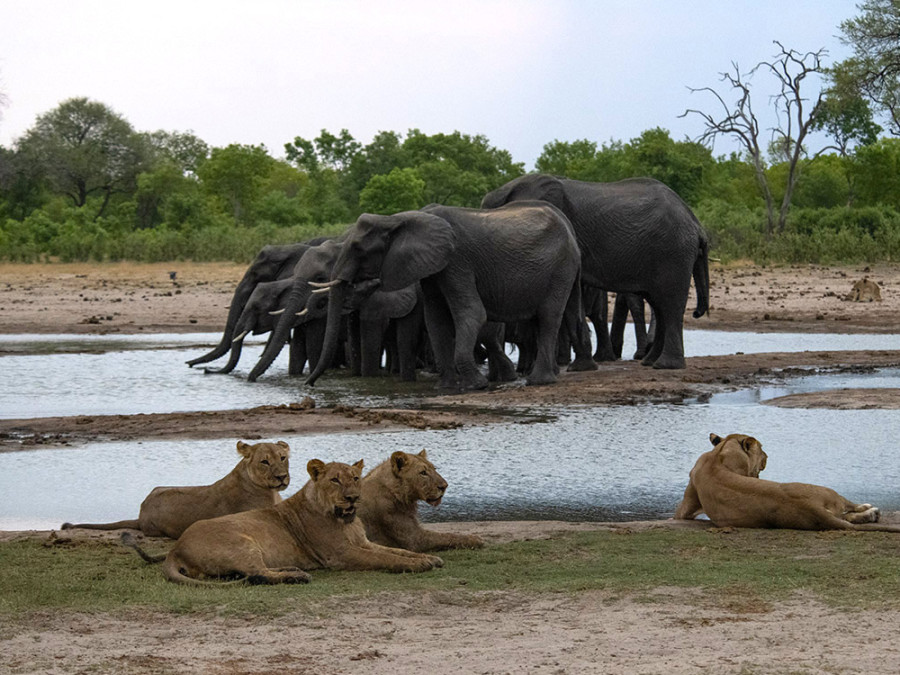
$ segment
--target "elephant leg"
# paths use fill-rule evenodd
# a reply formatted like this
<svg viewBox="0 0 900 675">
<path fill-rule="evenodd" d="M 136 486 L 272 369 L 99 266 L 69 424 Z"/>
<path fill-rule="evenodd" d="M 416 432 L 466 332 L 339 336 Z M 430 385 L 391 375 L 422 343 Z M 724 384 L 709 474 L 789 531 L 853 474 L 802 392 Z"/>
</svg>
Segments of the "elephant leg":
<svg viewBox="0 0 900 675">
<path fill-rule="evenodd" d="M 289 353 L 289 367 L 288 372 L 290 376 L 298 376 L 302 374 L 307 360 L 307 343 L 304 324 L 293 327 Z"/>
<path fill-rule="evenodd" d="M 628 304 L 630 294 L 617 291 L 614 304 L 610 330 L 610 342 L 613 354 L 616 360 L 622 357 L 625 330 L 629 308 Z"/>
<path fill-rule="evenodd" d="M 559 366 L 564 366 L 570 364 L 572 360 L 571 357 L 572 344 L 569 335 L 569 333 L 563 325 L 558 332 L 556 355 L 556 364 Z"/>
<path fill-rule="evenodd" d="M 474 278 L 468 278 L 456 283 L 447 283 L 443 290 L 452 319 L 455 335 L 453 355 L 453 361 L 458 378 L 459 387 L 463 390 L 487 388 L 488 380 L 475 363 L 473 354 L 479 333 L 487 320 L 487 313 L 475 286 Z"/>
<path fill-rule="evenodd" d="M 537 339 L 536 344 L 537 352 L 533 368 L 526 378 L 526 384 L 533 385 L 549 384 L 557 381 L 556 344 L 562 317 L 562 311 L 558 309 L 556 311 L 546 310 L 539 313 L 537 321 Z"/>
<path fill-rule="evenodd" d="M 655 368 L 662 369 L 681 369 L 685 367 L 683 343 L 683 315 L 686 304 L 686 300 L 679 302 L 670 302 L 653 306 L 657 321 L 655 338 L 649 352 L 642 361 L 642 365 L 651 365 Z"/>
<path fill-rule="evenodd" d="M 627 305 L 633 321 L 636 344 L 636 350 L 632 358 L 638 360 L 642 359 L 646 354 L 649 348 L 649 343 L 645 320 L 644 303 L 643 299 L 639 296 L 635 294 L 627 294 Z"/>
<path fill-rule="evenodd" d="M 497 322 L 488 322 L 479 333 L 479 340 L 486 347 L 488 366 L 488 380 L 492 382 L 511 382 L 517 379 L 516 367 L 506 354 L 504 348 L 505 325 Z"/>
<path fill-rule="evenodd" d="M 416 381 L 416 374 L 418 339 L 422 325 L 422 317 L 419 311 L 395 321 L 394 327 L 396 360 L 399 367 L 400 380 L 405 381 Z"/>
<path fill-rule="evenodd" d="M 361 361 L 362 357 L 361 350 L 361 332 L 359 316 L 357 312 L 353 312 L 348 316 L 347 346 L 348 358 L 350 366 L 351 376 L 361 376 L 362 370 Z"/>
<path fill-rule="evenodd" d="M 436 370 L 439 376 L 438 389 L 455 389 L 459 386 L 454 365 L 454 352 L 455 334 L 452 316 L 446 301 L 435 282 L 425 279 L 421 282 L 425 300 L 425 321 L 429 340 Z"/>
<path fill-rule="evenodd" d="M 594 361 L 600 362 L 616 360 L 611 343 L 608 324 L 608 301 L 607 292 L 603 289 L 593 289 L 598 295 L 596 302 L 590 303 L 587 315 L 594 327 L 596 342 L 596 347 L 593 357 Z"/>
<path fill-rule="evenodd" d="M 318 362 L 321 355 L 324 342 L 326 322 L 324 319 L 315 319 L 304 324 L 304 330 L 307 358 L 309 362 L 310 371 L 314 370 Z"/>
<path fill-rule="evenodd" d="M 365 377 L 374 377 L 380 374 L 383 349 L 383 335 L 386 328 L 384 320 L 380 319 L 368 321 L 360 319 L 358 323 L 360 339 L 360 376 Z"/>
</svg>

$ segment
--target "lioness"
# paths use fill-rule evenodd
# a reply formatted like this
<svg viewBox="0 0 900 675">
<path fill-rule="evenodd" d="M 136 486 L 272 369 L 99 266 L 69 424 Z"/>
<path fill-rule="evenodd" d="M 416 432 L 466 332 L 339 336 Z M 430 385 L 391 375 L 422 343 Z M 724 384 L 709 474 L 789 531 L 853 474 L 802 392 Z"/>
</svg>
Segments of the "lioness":
<svg viewBox="0 0 900 675">
<path fill-rule="evenodd" d="M 417 514 L 417 502 L 421 500 L 434 507 L 440 504 L 448 485 L 429 460 L 424 448 L 419 454 L 410 454 L 400 451 L 394 452 L 389 459 L 380 464 L 362 479 L 359 515 L 364 524 L 368 539 L 377 543 L 421 552 L 455 548 L 479 548 L 485 544 L 479 536 L 436 532 L 425 529 L 420 525 Z"/>
<path fill-rule="evenodd" d="M 767 457 L 758 440 L 747 435 L 733 434 L 723 438 L 715 434 L 709 434 L 714 449 L 700 456 L 690 473 L 690 478 L 682 500 L 675 512 L 675 519 L 692 519 L 704 511 L 712 522 L 721 527 L 784 528 L 809 530 L 850 529 L 900 532 L 900 527 L 876 524 L 880 510 L 868 504 L 856 504 L 846 499 L 830 488 L 802 483 L 779 483 L 758 478 L 759 472 L 765 468 Z"/>
<path fill-rule="evenodd" d="M 178 487 L 170 486 L 155 487 L 141 504 L 138 519 L 99 524 L 85 523 L 63 523 L 61 529 L 81 528 L 107 530 L 125 528 L 139 529 L 146 536 L 165 536 L 176 539 L 195 521 L 272 505 L 282 501 L 278 492 L 289 486 L 289 445 L 284 442 L 248 444 L 238 440 L 236 449 L 243 457 L 229 474 L 211 485 Z"/>
<path fill-rule="evenodd" d="M 348 570 L 384 570 L 396 572 L 419 572 L 442 566 L 442 560 L 436 556 L 381 546 L 366 539 L 363 525 L 356 517 L 360 491 L 361 460 L 352 466 L 338 462 L 327 463 L 313 458 L 307 467 L 310 479 L 295 495 L 274 506 L 196 522 L 187 529 L 167 555 L 163 564 L 164 575 L 171 581 L 188 584 L 205 584 L 203 577 L 236 577 L 254 583 L 307 583 L 310 578 L 306 570 L 325 568 Z"/>
</svg>

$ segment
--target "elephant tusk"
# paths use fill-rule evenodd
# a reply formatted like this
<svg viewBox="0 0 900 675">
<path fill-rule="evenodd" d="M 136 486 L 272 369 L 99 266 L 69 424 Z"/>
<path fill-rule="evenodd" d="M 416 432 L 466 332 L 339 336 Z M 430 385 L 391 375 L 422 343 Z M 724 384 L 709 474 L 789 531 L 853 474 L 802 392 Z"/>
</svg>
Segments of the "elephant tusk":
<svg viewBox="0 0 900 675">
<path fill-rule="evenodd" d="M 268 313 L 273 316 L 279 315 L 285 312 L 287 308 L 281 308 L 283 309 L 272 311 Z"/>
<path fill-rule="evenodd" d="M 319 294 L 326 293 L 330 292 L 330 287 L 318 287 L 311 291 L 311 294 Z"/>
<path fill-rule="evenodd" d="M 313 282 L 311 281 L 307 283 L 314 288 L 321 289 L 326 288 L 330 288 L 337 285 L 341 283 L 340 279 L 336 279 L 328 282 Z"/>
<path fill-rule="evenodd" d="M 301 311 L 296 313 L 296 316 L 300 317 L 306 315 L 308 312 L 308 308 L 305 308 Z"/>
<path fill-rule="evenodd" d="M 241 334 L 234 338 L 232 342 L 238 342 L 242 340 L 249 332 L 249 330 L 245 330 L 245 331 L 241 333 Z"/>
</svg>

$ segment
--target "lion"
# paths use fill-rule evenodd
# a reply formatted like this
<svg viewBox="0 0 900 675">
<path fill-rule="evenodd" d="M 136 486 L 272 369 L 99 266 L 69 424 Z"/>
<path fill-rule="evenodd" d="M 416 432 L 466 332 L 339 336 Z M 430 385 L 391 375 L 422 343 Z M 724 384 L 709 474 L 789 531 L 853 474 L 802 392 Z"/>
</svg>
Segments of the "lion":
<svg viewBox="0 0 900 675">
<path fill-rule="evenodd" d="M 231 579 L 257 584 L 305 583 L 311 580 L 307 570 L 327 568 L 341 570 L 382 570 L 394 572 L 424 572 L 443 565 L 441 558 L 432 555 L 383 546 L 368 541 L 362 522 L 356 518 L 363 460 L 351 465 L 314 459 L 307 464 L 310 480 L 293 496 L 273 506 L 199 521 L 188 527 L 165 557 L 162 570 L 169 581 L 199 586 L 216 582 L 209 579 Z M 155 561 L 130 540 L 123 538 L 123 543 L 132 546 L 146 561 Z"/>
<path fill-rule="evenodd" d="M 429 460 L 424 449 L 419 454 L 413 454 L 397 451 L 366 475 L 361 482 L 361 497 L 359 505 L 359 517 L 363 521 L 368 539 L 379 544 L 420 552 L 465 548 L 481 548 L 485 543 L 479 536 L 436 532 L 422 527 L 417 516 L 418 501 L 422 500 L 434 508 L 440 504 L 448 485 Z"/>
<path fill-rule="evenodd" d="M 278 493 L 289 486 L 289 445 L 285 442 L 248 444 L 238 440 L 236 449 L 243 457 L 229 474 L 212 484 L 204 486 L 160 486 L 153 489 L 141 504 L 138 519 L 106 523 L 63 523 L 61 529 L 79 528 L 108 530 L 126 528 L 137 529 L 147 536 L 164 536 L 176 539 L 195 521 L 272 505 L 282 501 Z"/>
<path fill-rule="evenodd" d="M 846 296 L 846 300 L 854 302 L 870 302 L 875 301 L 880 302 L 882 301 L 880 285 L 866 277 L 855 282 L 852 287 L 850 293 Z"/>
<path fill-rule="evenodd" d="M 759 473 L 765 468 L 767 456 L 758 440 L 748 435 L 732 434 L 724 438 L 712 433 L 709 438 L 715 448 L 700 456 L 690 473 L 690 479 L 683 498 L 674 515 L 675 519 L 693 519 L 703 511 L 716 526 L 724 527 L 777 528 L 809 530 L 847 529 L 877 531 L 900 532 L 900 527 L 876 523 L 881 511 L 869 504 L 857 504 L 846 499 L 830 488 L 802 483 L 779 483 L 758 478 Z"/>
</svg>

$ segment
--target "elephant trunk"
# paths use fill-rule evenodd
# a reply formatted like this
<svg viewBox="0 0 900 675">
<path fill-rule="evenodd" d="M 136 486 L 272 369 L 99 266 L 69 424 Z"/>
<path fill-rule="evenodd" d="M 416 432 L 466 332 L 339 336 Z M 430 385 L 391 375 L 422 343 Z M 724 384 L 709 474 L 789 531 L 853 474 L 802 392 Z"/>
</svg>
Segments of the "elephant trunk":
<svg viewBox="0 0 900 675">
<path fill-rule="evenodd" d="M 220 342 L 216 347 L 206 354 L 186 362 L 190 367 L 218 359 L 231 349 L 235 326 L 258 280 L 245 276 L 239 284 L 234 294 L 227 318 L 225 328 Z"/>
<path fill-rule="evenodd" d="M 247 333 L 246 331 L 232 342 L 230 357 L 228 361 L 222 368 L 212 368 L 208 367 L 204 368 L 204 373 L 209 374 L 227 374 L 233 371 L 239 361 L 242 350 L 243 340 Z"/>
<path fill-rule="evenodd" d="M 327 313 L 327 320 L 323 342 L 322 351 L 314 369 L 307 378 L 306 384 L 312 386 L 333 361 L 339 339 L 340 328 L 344 304 L 348 286 L 347 281 L 343 281 L 330 289 Z"/>
<path fill-rule="evenodd" d="M 304 292 L 305 282 L 295 281 L 288 297 L 285 307 L 273 329 L 272 333 L 260 358 L 248 376 L 248 381 L 253 382 L 269 368 L 281 351 L 285 343 L 289 341 L 291 330 L 298 321 L 296 314 L 304 308 L 308 295 Z"/>
</svg>

